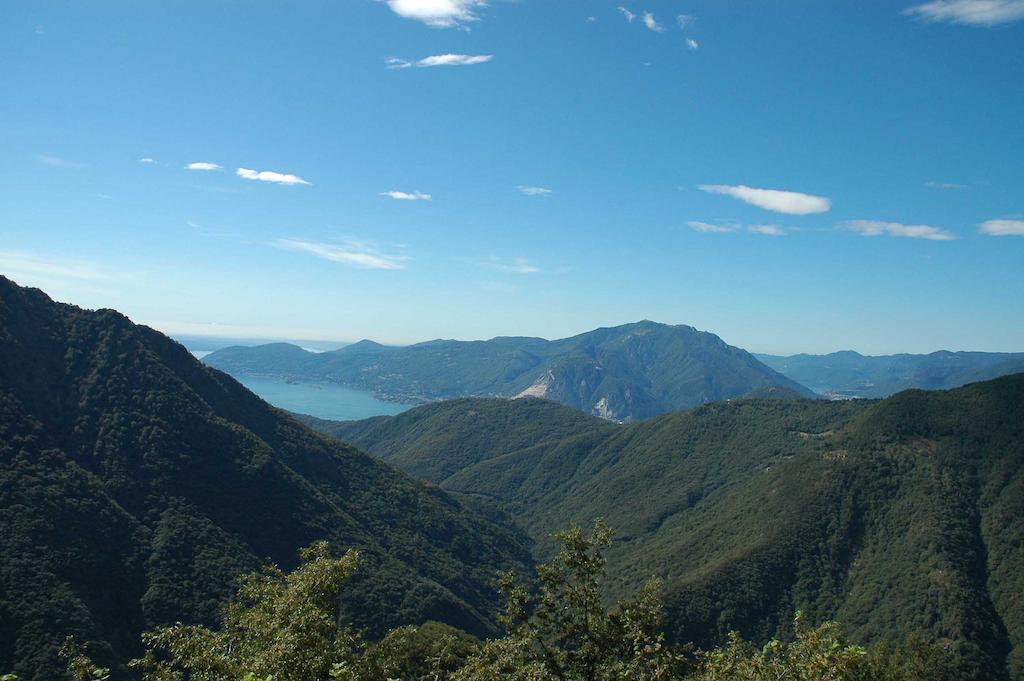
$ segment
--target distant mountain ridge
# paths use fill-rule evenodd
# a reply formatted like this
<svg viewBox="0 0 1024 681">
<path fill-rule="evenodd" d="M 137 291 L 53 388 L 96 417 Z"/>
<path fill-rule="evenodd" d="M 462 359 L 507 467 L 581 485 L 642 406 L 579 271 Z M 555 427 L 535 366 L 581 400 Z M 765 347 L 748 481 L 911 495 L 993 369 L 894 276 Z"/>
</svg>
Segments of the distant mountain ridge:
<svg viewBox="0 0 1024 681">
<path fill-rule="evenodd" d="M 434 486 L 428 486 L 347 445 L 316 434 L 255 396 L 226 374 L 198 363 L 182 345 L 111 310 L 91 311 L 56 303 L 39 290 L 23 288 L 0 276 L 0 672 L 13 671 L 28 681 L 43 681 L 65 677 L 56 651 L 66 635 L 76 635 L 103 664 L 117 663 L 140 653 L 142 631 L 176 622 L 213 624 L 239 573 L 257 569 L 268 559 L 287 569 L 296 564 L 298 549 L 324 539 L 337 551 L 358 547 L 364 566 L 341 603 L 351 621 L 373 633 L 398 625 L 437 620 L 480 634 L 496 633 L 499 598 L 493 582 L 502 566 L 524 569 L 532 560 L 524 533 L 477 515 Z M 117 668 L 113 678 L 135 678 Z"/>
<path fill-rule="evenodd" d="M 344 423 L 317 422 L 314 426 L 486 508 L 509 513 L 534 537 L 542 560 L 553 548 L 551 534 L 566 526 L 604 518 L 619 534 L 608 556 L 614 596 L 627 593 L 655 574 L 663 579 L 670 637 L 703 645 L 721 642 L 731 628 L 759 641 L 787 633 L 792 611 L 803 610 L 813 622 L 835 618 L 860 643 L 900 639 L 912 633 L 940 643 L 960 660 L 964 680 L 1024 680 L 1024 373 L 947 391 L 906 391 L 884 400 L 813 401 L 743 400 L 720 402 L 623 426 L 586 416 L 547 401 L 468 399 L 425 405 L 396 416 Z"/>
<path fill-rule="evenodd" d="M 386 399 L 416 403 L 463 397 L 499 397 L 532 396 L 552 400 L 610 420 L 630 421 L 718 400 L 738 398 L 753 393 L 813 398 L 813 392 L 764 365 L 747 351 L 728 345 L 715 335 L 682 325 L 672 326 L 644 321 L 617 327 L 603 328 L 557 341 L 526 337 L 500 337 L 485 341 L 436 340 L 403 347 L 384 346 L 368 340 L 330 352 L 314 354 L 286 344 L 221 349 L 203 359 L 208 364 L 234 375 L 261 375 L 301 381 L 333 382 L 373 392 Z"/>
<path fill-rule="evenodd" d="M 905 389 L 948 389 L 1024 371 L 1024 353 L 1001 353 L 940 351 L 928 354 L 900 354 L 880 356 L 865 356 L 853 351 L 841 351 L 824 355 L 801 354 L 790 356 L 755 354 L 758 359 L 777 371 L 819 393 L 836 398 L 873 398 L 886 397 Z"/>
</svg>

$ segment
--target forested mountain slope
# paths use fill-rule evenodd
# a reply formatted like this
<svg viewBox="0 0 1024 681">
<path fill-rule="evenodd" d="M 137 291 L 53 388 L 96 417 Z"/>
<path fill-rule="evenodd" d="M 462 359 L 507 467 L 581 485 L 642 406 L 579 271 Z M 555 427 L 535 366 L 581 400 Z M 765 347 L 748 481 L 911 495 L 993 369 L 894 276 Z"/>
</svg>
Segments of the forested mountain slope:
<svg viewBox="0 0 1024 681">
<path fill-rule="evenodd" d="M 495 631 L 495 573 L 503 567 L 522 566 L 530 561 L 525 535 L 481 518 L 435 487 L 425 485 L 340 442 L 318 435 L 255 397 L 227 375 L 200 364 L 179 344 L 110 310 L 90 311 L 55 303 L 38 290 L 21 288 L 0 276 L 0 670 L 38 681 L 58 678 L 56 650 L 66 634 L 76 634 L 104 662 L 127 659 L 139 651 L 141 631 L 175 621 L 212 622 L 239 572 L 254 569 L 268 559 L 287 567 L 297 564 L 297 549 L 326 538 L 336 551 L 360 546 L 365 565 L 344 604 L 351 620 L 376 632 L 401 623 L 440 620 L 482 634 Z"/>
<path fill-rule="evenodd" d="M 629 421 L 710 402 L 778 389 L 778 396 L 814 397 L 811 391 L 765 366 L 748 352 L 729 345 L 715 335 L 686 326 L 672 326 L 647 321 L 601 329 L 553 342 L 538 338 L 504 337 L 472 342 L 437 340 L 404 347 L 390 347 L 364 340 L 332 352 L 315 354 L 287 344 L 228 348 L 212 353 L 203 361 L 234 375 L 263 375 L 302 381 L 326 381 L 368 390 L 386 398 L 413 403 L 469 396 L 532 396 L 550 399 L 607 419 Z"/>
<path fill-rule="evenodd" d="M 821 393 L 841 397 L 880 398 L 908 389 L 948 389 L 1024 371 L 1024 353 L 949 352 L 941 351 L 923 355 L 903 354 L 880 356 L 865 356 L 853 351 L 845 351 L 822 355 L 799 354 L 791 356 L 755 355 L 759 360 L 788 377 Z"/>
<path fill-rule="evenodd" d="M 551 550 L 550 533 L 569 524 L 587 524 L 601 516 L 621 535 L 609 553 L 615 593 L 626 593 L 654 574 L 665 580 L 670 632 L 678 640 L 708 645 L 719 641 L 731 627 L 759 640 L 785 631 L 792 611 L 802 608 L 815 620 L 838 618 L 859 641 L 898 640 L 913 633 L 947 642 L 962 662 L 966 678 L 1024 680 L 1024 402 L 1024 375 L 1015 375 L 946 392 L 908 391 L 882 401 L 790 402 L 755 400 L 716 403 L 626 426 L 600 423 L 552 439 L 546 420 L 560 418 L 555 404 L 545 409 L 529 402 L 464 400 L 418 408 L 399 416 L 333 426 L 334 434 L 441 483 L 442 488 L 500 505 L 531 532 L 543 557 Z M 516 411 L 532 414 L 529 439 L 523 427 L 512 427 L 508 447 L 490 425 L 471 420 L 482 416 L 497 424 L 517 424 Z M 492 434 L 486 445 L 467 449 L 474 427 L 455 439 L 450 423 L 470 423 Z"/>
</svg>

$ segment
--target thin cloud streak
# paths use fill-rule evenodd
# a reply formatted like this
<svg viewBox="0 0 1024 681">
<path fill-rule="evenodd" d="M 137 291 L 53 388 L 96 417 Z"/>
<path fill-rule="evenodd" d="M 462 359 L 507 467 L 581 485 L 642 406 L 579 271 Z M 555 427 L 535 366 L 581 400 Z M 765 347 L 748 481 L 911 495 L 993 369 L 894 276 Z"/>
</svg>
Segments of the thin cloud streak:
<svg viewBox="0 0 1024 681">
<path fill-rule="evenodd" d="M 763 235 L 772 236 L 784 236 L 788 233 L 783 229 L 774 225 L 760 224 L 755 225 L 749 225 L 747 228 L 750 232 Z"/>
<path fill-rule="evenodd" d="M 208 162 L 193 162 L 186 165 L 185 169 L 189 170 L 204 171 L 217 171 L 222 169 L 222 166 L 216 163 Z"/>
<path fill-rule="evenodd" d="M 928 225 L 905 225 L 900 223 L 871 220 L 852 220 L 840 224 L 839 229 L 855 232 L 865 237 L 884 236 L 882 235 L 905 238 L 917 238 L 938 241 L 950 241 L 956 239 L 953 234 L 943 229 Z"/>
<path fill-rule="evenodd" d="M 703 233 L 731 233 L 738 230 L 738 226 L 734 225 L 720 225 L 697 221 L 690 221 L 686 224 L 695 231 Z"/>
<path fill-rule="evenodd" d="M 93 282 L 104 282 L 115 281 L 124 276 L 103 271 L 94 264 L 84 261 L 40 257 L 30 253 L 14 251 L 0 251 L 0 270 L 16 279 L 27 275 L 31 277 L 38 276 Z"/>
<path fill-rule="evenodd" d="M 553 193 L 553 189 L 537 186 L 525 186 L 521 185 L 516 188 L 521 193 L 528 196 L 548 196 Z"/>
<path fill-rule="evenodd" d="M 830 199 L 798 192 L 769 189 L 754 188 L 743 185 L 717 185 L 704 184 L 698 185 L 698 189 L 704 192 L 730 196 L 749 204 L 774 212 L 795 215 L 804 215 L 827 212 L 831 207 Z"/>
<path fill-rule="evenodd" d="M 385 67 L 390 69 L 427 68 L 441 66 L 466 66 L 486 63 L 493 60 L 493 55 L 442 54 L 430 56 L 414 61 L 391 57 L 385 60 Z"/>
<path fill-rule="evenodd" d="M 1024 0 L 935 0 L 906 9 L 903 14 L 931 22 L 943 22 L 980 27 L 991 27 L 1024 19 Z"/>
<path fill-rule="evenodd" d="M 392 190 L 392 191 L 381 192 L 380 195 L 391 198 L 395 200 L 408 201 L 432 201 L 433 198 L 431 194 L 419 192 L 420 191 L 408 192 Z"/>
<path fill-rule="evenodd" d="M 389 270 L 403 270 L 409 257 L 383 254 L 358 242 L 348 242 L 341 244 L 330 244 L 293 239 L 280 238 L 273 242 L 276 247 L 286 250 L 291 250 L 303 252 L 325 260 L 362 269 Z"/>
<path fill-rule="evenodd" d="M 495 257 L 478 263 L 482 266 L 501 272 L 517 274 L 533 274 L 543 272 L 540 267 L 531 263 L 524 258 L 519 257 L 509 260 L 505 260 Z"/>
<path fill-rule="evenodd" d="M 48 155 L 41 155 L 43 154 L 37 156 L 37 160 L 44 165 L 60 168 L 73 169 L 81 169 L 87 167 L 86 164 Z"/>
</svg>

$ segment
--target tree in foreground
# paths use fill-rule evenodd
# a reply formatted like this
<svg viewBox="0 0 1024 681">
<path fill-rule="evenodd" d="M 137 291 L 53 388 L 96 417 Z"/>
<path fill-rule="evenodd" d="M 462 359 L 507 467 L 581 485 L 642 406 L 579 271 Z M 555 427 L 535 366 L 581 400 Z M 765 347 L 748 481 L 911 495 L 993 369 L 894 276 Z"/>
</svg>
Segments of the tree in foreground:
<svg viewBox="0 0 1024 681">
<path fill-rule="evenodd" d="M 842 641 L 838 624 L 828 622 L 814 629 L 798 613 L 792 641 L 773 640 L 760 648 L 733 634 L 723 647 L 697 653 L 667 645 L 661 632 L 662 614 L 658 582 L 652 581 L 633 598 L 606 609 L 602 597 L 606 550 L 612 533 L 600 520 L 589 535 L 577 528 L 557 535 L 562 549 L 551 562 L 538 567 L 536 584 L 524 585 L 510 572 L 500 580 L 507 600 L 505 637 L 484 642 L 438 623 L 394 629 L 378 642 L 368 643 L 338 619 L 343 588 L 358 568 L 359 558 L 355 550 L 333 559 L 326 543 L 315 544 L 301 553 L 302 564 L 288 575 L 273 566 L 243 578 L 236 598 L 225 610 L 220 630 L 178 624 L 145 634 L 146 656 L 130 664 L 148 681 L 790 681 L 940 681 L 953 678 L 949 657 L 939 648 L 916 641 L 898 647 L 884 646 L 869 650 Z M 63 651 L 72 681 L 98 681 L 106 678 L 107 670 L 94 667 L 83 650 L 69 640 Z"/>
<path fill-rule="evenodd" d="M 506 574 L 500 581 L 508 602 L 504 622 L 509 632 L 505 638 L 486 642 L 453 677 L 454 681 L 488 680 L 541 681 L 552 679 L 602 681 L 633 679 L 640 681 L 682 678 L 684 657 L 667 646 L 661 633 L 662 609 L 658 594 L 660 583 L 652 581 L 634 598 L 606 611 L 601 596 L 606 561 L 602 552 L 611 542 L 611 530 L 599 520 L 589 537 L 578 528 L 556 535 L 563 548 L 550 563 L 539 566 L 537 589 L 530 589 L 518 583 L 514 574 Z"/>
</svg>

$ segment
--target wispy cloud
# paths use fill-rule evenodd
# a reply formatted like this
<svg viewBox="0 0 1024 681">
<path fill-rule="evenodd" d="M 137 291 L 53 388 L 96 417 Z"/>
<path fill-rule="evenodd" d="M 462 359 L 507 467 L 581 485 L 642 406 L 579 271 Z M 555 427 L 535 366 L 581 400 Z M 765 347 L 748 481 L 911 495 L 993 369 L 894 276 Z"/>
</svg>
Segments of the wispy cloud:
<svg viewBox="0 0 1024 681">
<path fill-rule="evenodd" d="M 494 257 L 479 262 L 480 265 L 501 272 L 519 274 L 531 274 L 543 272 L 540 267 L 530 262 L 524 258 L 519 257 L 511 259 L 505 259 Z"/>
<path fill-rule="evenodd" d="M 831 201 L 827 198 L 798 192 L 768 189 L 753 188 L 743 185 L 717 185 L 701 184 L 697 188 L 705 192 L 726 195 L 767 210 L 780 213 L 796 215 L 805 215 L 826 212 L 831 208 Z"/>
<path fill-rule="evenodd" d="M 395 58 L 389 58 L 386 62 L 387 68 L 407 68 L 411 67 L 424 68 L 443 66 L 464 66 L 481 64 L 493 61 L 493 55 L 442 54 L 429 56 L 416 61 L 407 61 Z"/>
<path fill-rule="evenodd" d="M 516 188 L 521 193 L 528 196 L 547 196 L 553 193 L 553 189 L 537 186 L 527 186 L 521 185 Z"/>
<path fill-rule="evenodd" d="M 714 224 L 697 221 L 690 221 L 686 224 L 693 230 L 704 233 L 731 233 L 736 231 L 740 228 L 738 225 L 730 224 Z"/>
<path fill-rule="evenodd" d="M 642 20 L 645 26 L 650 30 L 657 32 L 664 32 L 664 28 L 657 20 L 653 13 L 645 11 L 642 16 Z"/>
<path fill-rule="evenodd" d="M 698 221 L 689 221 L 687 224 L 690 228 L 698 232 L 719 234 L 728 233 L 733 233 L 743 229 L 743 226 L 735 223 L 721 223 L 717 224 Z M 785 229 L 774 225 L 764 224 L 746 225 L 746 230 L 752 233 L 771 236 L 785 236 L 787 233 Z"/>
<path fill-rule="evenodd" d="M 954 235 L 943 229 L 928 225 L 905 225 L 900 223 L 870 220 L 852 220 L 840 224 L 839 228 L 844 230 L 851 231 L 870 237 L 885 235 L 895 237 L 916 238 L 939 241 L 948 241 L 956 239 Z"/>
<path fill-rule="evenodd" d="M 94 282 L 107 282 L 117 280 L 121 276 L 103 270 L 94 264 L 85 261 L 60 258 L 42 257 L 29 253 L 14 251 L 0 251 L 0 269 L 6 274 L 16 279 L 29 280 L 35 277 L 42 277 Z"/>
<path fill-rule="evenodd" d="M 192 162 L 185 166 L 186 170 L 209 171 L 214 171 L 221 170 L 222 166 L 218 164 L 210 162 Z"/>
<path fill-rule="evenodd" d="M 697 40 L 691 38 L 687 38 L 685 42 L 686 42 L 687 48 L 692 51 L 695 51 L 699 49 L 699 44 Z"/>
<path fill-rule="evenodd" d="M 285 185 L 310 185 L 311 183 L 296 175 L 292 174 L 281 173 L 273 171 L 261 171 L 239 167 L 236 171 L 236 175 L 242 178 L 255 181 L 268 182 Z"/>
<path fill-rule="evenodd" d="M 204 225 L 193 220 L 186 220 L 186 225 L 194 231 L 198 235 L 204 237 L 227 239 L 235 239 L 241 236 L 238 232 L 218 229 L 211 229 Z"/>
<path fill-rule="evenodd" d="M 142 157 L 137 161 L 141 164 L 155 164 L 156 160 L 150 157 Z"/>
<path fill-rule="evenodd" d="M 758 224 L 754 225 L 749 225 L 747 228 L 749 232 L 771 236 L 784 236 L 788 233 L 784 229 L 774 225 L 762 224 Z"/>
<path fill-rule="evenodd" d="M 958 190 L 965 189 L 967 185 L 956 183 L 930 181 L 925 183 L 925 186 L 929 188 L 947 190 Z"/>
<path fill-rule="evenodd" d="M 41 155 L 43 154 L 37 156 L 37 160 L 42 164 L 53 167 L 71 169 L 79 169 L 87 167 L 86 164 L 48 155 Z"/>
<path fill-rule="evenodd" d="M 392 191 L 381 192 L 380 195 L 403 201 L 421 201 L 419 200 L 429 201 L 433 198 L 431 194 L 419 192 L 420 191 L 408 192 L 392 190 Z"/>
<path fill-rule="evenodd" d="M 273 244 L 279 248 L 304 252 L 325 260 L 362 269 L 395 270 L 404 269 L 408 257 L 401 255 L 391 255 L 382 253 L 364 243 L 356 241 L 348 241 L 337 244 L 316 242 L 294 239 L 276 239 Z"/>
<path fill-rule="evenodd" d="M 979 232 L 986 235 L 993 236 L 1024 236 L 1024 220 L 1016 219 L 998 219 L 986 221 L 979 226 Z"/>
<path fill-rule="evenodd" d="M 624 6 L 618 6 L 617 9 L 623 14 L 627 21 L 627 22 L 632 23 L 636 19 L 636 15 Z"/>
<path fill-rule="evenodd" d="M 945 22 L 965 25 L 990 27 L 1024 19 L 1024 0 L 935 0 L 906 9 L 903 14 L 934 22 Z"/>
<path fill-rule="evenodd" d="M 475 10 L 486 5 L 486 0 L 384 0 L 393 12 L 405 18 L 417 20 L 435 28 L 450 28 L 463 26 L 467 23 L 479 20 Z"/>
<path fill-rule="evenodd" d="M 696 21 L 696 17 L 693 15 L 681 14 L 676 17 L 677 24 L 681 29 L 685 29 L 691 25 Z"/>
</svg>

